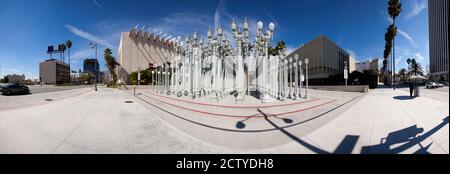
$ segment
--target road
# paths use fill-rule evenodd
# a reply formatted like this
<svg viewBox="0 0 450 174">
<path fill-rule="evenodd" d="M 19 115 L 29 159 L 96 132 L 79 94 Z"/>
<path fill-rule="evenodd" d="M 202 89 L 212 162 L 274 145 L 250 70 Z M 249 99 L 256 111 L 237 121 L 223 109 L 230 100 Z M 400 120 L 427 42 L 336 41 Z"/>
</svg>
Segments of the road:
<svg viewBox="0 0 450 174">
<path fill-rule="evenodd" d="M 61 91 L 68 90 L 84 88 L 88 88 L 93 86 L 91 85 L 86 85 L 68 86 L 62 86 L 44 85 L 43 86 L 37 85 L 31 85 L 29 86 L 28 86 L 32 94 L 44 93 L 51 92 Z"/>
</svg>

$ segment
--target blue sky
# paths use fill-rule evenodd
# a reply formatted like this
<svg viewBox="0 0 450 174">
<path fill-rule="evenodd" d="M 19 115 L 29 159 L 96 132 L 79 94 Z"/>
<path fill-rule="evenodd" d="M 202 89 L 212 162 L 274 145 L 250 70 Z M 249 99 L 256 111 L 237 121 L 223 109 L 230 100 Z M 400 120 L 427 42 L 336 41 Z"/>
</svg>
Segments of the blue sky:
<svg viewBox="0 0 450 174">
<path fill-rule="evenodd" d="M 38 78 L 39 72 L 39 63 L 49 58 L 46 51 L 48 45 L 54 45 L 64 42 L 69 39 L 74 43 L 71 52 L 73 69 L 82 69 L 82 59 L 94 57 L 94 52 L 89 46 L 89 40 L 93 40 L 99 43 L 99 58 L 102 70 L 106 69 L 101 51 L 110 46 L 116 56 L 120 38 L 120 32 L 128 31 L 136 25 L 150 27 L 153 32 L 163 32 L 173 36 L 190 34 L 197 31 L 205 35 L 207 28 L 222 25 L 229 32 L 229 24 L 234 17 L 238 22 L 246 18 L 250 23 L 251 32 L 253 35 L 257 21 L 263 21 L 266 26 L 270 21 L 276 24 L 274 41 L 283 40 L 287 43 L 289 49 L 292 50 L 322 34 L 328 37 L 355 57 L 359 61 L 382 57 L 385 42 L 384 35 L 390 22 L 387 13 L 387 0 L 188 0 L 154 0 L 150 1 L 138 0 L 4 0 L 0 0 L 0 76 L 12 73 L 24 74 L 29 78 Z M 406 67 L 406 58 L 415 58 L 425 66 L 429 63 L 428 32 L 428 13 L 427 0 L 400 0 L 403 4 L 403 11 L 397 21 L 400 30 L 396 40 L 397 65 L 398 69 Z"/>
</svg>

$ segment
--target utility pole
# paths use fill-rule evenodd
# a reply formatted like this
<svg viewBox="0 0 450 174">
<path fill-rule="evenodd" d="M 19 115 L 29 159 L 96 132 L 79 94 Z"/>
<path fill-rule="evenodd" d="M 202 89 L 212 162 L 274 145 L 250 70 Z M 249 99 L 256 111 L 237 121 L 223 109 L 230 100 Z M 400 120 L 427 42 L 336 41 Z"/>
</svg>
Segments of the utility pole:
<svg viewBox="0 0 450 174">
<path fill-rule="evenodd" d="M 92 42 L 91 40 L 90 44 L 91 48 L 93 48 L 94 49 L 95 47 L 95 56 L 96 62 L 94 64 L 94 83 L 95 91 L 99 90 L 97 88 L 97 70 L 98 72 L 97 67 L 98 62 L 97 55 L 97 44 L 96 42 Z"/>
</svg>

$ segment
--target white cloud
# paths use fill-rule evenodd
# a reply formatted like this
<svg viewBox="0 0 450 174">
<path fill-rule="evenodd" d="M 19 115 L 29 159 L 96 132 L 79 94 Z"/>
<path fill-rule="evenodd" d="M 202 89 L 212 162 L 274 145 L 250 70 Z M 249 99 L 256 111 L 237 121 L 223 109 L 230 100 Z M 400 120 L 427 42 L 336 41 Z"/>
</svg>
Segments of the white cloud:
<svg viewBox="0 0 450 174">
<path fill-rule="evenodd" d="M 151 27 L 151 32 L 156 33 L 162 32 L 162 34 L 169 33 L 166 35 L 171 35 L 175 37 L 179 35 L 184 36 L 188 35 L 192 36 L 195 31 L 201 36 L 206 37 L 206 33 L 210 27 L 214 34 L 216 27 L 220 26 L 223 28 L 223 32 L 231 42 L 233 44 L 232 34 L 230 26 L 233 18 L 240 28 L 245 18 L 236 17 L 229 13 L 225 5 L 225 1 L 221 0 L 213 14 L 205 14 L 189 12 L 178 12 L 162 18 L 151 23 L 146 25 Z M 249 23 L 250 39 L 253 39 L 255 36 L 257 19 L 246 17 L 247 22 Z"/>
<path fill-rule="evenodd" d="M 75 51 L 72 55 L 71 53 L 71 63 L 77 63 L 80 59 L 93 58 L 95 53 L 94 54 L 93 49 L 87 48 L 85 48 L 83 49 Z"/>
<path fill-rule="evenodd" d="M 400 29 L 398 29 L 398 33 L 408 40 L 414 47 L 418 47 L 418 46 L 414 39 L 407 33 Z"/>
<path fill-rule="evenodd" d="M 100 8 L 103 8 L 101 4 L 96 0 L 91 0 L 92 2 Z"/>
<path fill-rule="evenodd" d="M 358 60 L 357 55 L 353 50 L 347 49 L 345 50 L 349 53 L 347 54 L 351 54 L 349 55 L 351 56 L 356 60 Z"/>
<path fill-rule="evenodd" d="M 288 55 L 295 51 L 296 49 L 297 51 L 297 48 L 288 46 L 286 46 L 286 55 Z"/>
<path fill-rule="evenodd" d="M 425 61 L 425 57 L 419 53 L 415 53 L 414 55 L 415 59 L 419 62 L 424 62 Z"/>
<path fill-rule="evenodd" d="M 223 26 L 221 22 L 221 19 L 224 18 L 229 21 L 230 21 L 230 23 L 233 18 L 233 16 L 229 13 L 228 12 L 225 5 L 225 1 L 224 0 L 220 0 L 220 1 L 215 11 L 214 16 L 214 27 L 217 28 L 218 28 L 219 25 L 221 25 Z"/>
<path fill-rule="evenodd" d="M 90 33 L 86 32 L 71 25 L 65 25 L 66 28 L 72 33 L 84 39 L 91 41 L 93 41 L 101 45 L 112 48 L 115 48 L 112 44 L 105 40 L 100 38 L 100 37 L 94 35 Z"/>
<path fill-rule="evenodd" d="M 423 11 L 427 6 L 427 1 L 425 0 L 408 0 L 408 2 L 410 9 L 409 13 L 406 14 L 406 19 L 409 19 L 417 15 Z"/>
</svg>

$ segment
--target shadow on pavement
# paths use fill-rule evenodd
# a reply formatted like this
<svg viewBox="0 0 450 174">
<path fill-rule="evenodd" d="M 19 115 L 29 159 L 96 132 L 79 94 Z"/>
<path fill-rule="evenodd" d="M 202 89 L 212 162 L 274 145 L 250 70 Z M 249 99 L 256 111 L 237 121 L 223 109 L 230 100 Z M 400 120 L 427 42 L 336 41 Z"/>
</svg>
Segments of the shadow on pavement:
<svg viewBox="0 0 450 174">
<path fill-rule="evenodd" d="M 386 138 L 382 138 L 380 141 L 380 144 L 376 145 L 362 147 L 361 152 L 363 154 L 380 154 L 378 153 L 387 154 L 397 154 L 402 152 L 416 145 L 420 146 L 419 150 L 414 153 L 423 154 L 428 153 L 428 149 L 432 143 L 424 147 L 420 143 L 424 140 L 432 135 L 449 123 L 449 116 L 442 120 L 444 121 L 427 132 L 421 135 L 418 135 L 424 131 L 423 128 L 418 128 L 417 125 L 412 126 L 396 131 L 389 133 Z M 391 148 L 392 145 L 398 144 L 399 143 L 406 143 L 395 148 Z"/>
<path fill-rule="evenodd" d="M 317 154 L 331 154 L 331 152 L 329 152 L 313 145 L 306 142 L 302 140 L 296 136 L 287 131 L 283 128 L 280 127 L 272 121 L 270 120 L 268 115 L 260 110 L 259 108 L 258 111 L 259 112 L 264 115 L 265 120 L 273 126 L 292 139 L 301 145 Z M 354 146 L 355 146 L 357 141 L 359 138 L 359 136 L 353 135 L 347 135 L 333 153 L 334 154 L 350 154 L 353 150 Z M 286 123 L 292 123 L 292 121 L 293 120 L 284 118 L 283 121 Z M 278 117 L 269 117 L 271 118 L 276 118 Z"/>
<path fill-rule="evenodd" d="M 411 100 L 415 98 L 416 97 L 406 96 L 397 96 L 393 97 L 394 99 L 399 100 Z"/>
</svg>

